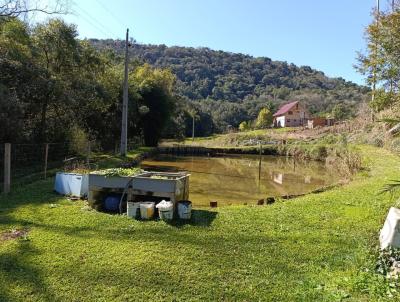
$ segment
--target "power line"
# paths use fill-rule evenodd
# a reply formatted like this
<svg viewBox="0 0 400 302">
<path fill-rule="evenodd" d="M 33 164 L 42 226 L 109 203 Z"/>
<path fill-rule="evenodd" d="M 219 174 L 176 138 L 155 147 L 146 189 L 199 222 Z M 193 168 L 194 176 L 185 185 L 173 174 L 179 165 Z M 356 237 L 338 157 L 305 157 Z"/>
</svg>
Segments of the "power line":
<svg viewBox="0 0 400 302">
<path fill-rule="evenodd" d="M 122 26 L 125 28 L 127 28 L 126 24 L 123 24 L 117 16 L 108 8 L 99 0 L 96 0 L 96 1 L 106 12 L 110 14 L 110 16 Z"/>
<path fill-rule="evenodd" d="M 94 28 L 98 31 L 99 31 L 106 36 L 110 35 L 108 34 L 110 33 L 107 33 L 97 26 L 87 18 L 84 16 L 80 14 L 79 14 L 75 11 L 73 11 L 74 14 L 80 17 L 84 20 Z"/>
<path fill-rule="evenodd" d="M 89 21 L 87 18 L 86 21 L 87 21 L 93 26 L 107 36 L 109 35 L 112 37 L 117 37 L 118 35 L 111 31 L 100 22 L 94 17 L 84 9 L 75 2 L 74 3 L 80 11 L 88 17 L 88 18 L 93 21 Z M 85 17 L 81 14 L 80 15 L 78 11 L 78 14 L 85 19 Z"/>
</svg>

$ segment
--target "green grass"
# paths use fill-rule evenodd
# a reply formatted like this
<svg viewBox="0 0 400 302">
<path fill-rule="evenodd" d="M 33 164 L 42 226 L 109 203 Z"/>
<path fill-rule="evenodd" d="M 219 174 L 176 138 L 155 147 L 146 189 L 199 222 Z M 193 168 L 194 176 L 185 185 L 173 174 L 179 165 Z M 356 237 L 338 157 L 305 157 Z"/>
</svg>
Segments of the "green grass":
<svg viewBox="0 0 400 302">
<path fill-rule="evenodd" d="M 273 141 L 285 139 L 286 140 L 291 140 L 286 136 L 290 133 L 295 132 L 300 130 L 299 128 L 290 127 L 286 128 L 280 128 L 262 129 L 250 130 L 241 132 L 237 132 L 224 134 L 215 134 L 211 136 L 205 137 L 195 137 L 193 141 L 192 138 L 188 137 L 182 141 L 168 140 L 164 140 L 161 145 L 166 146 L 171 146 L 175 144 L 179 144 L 208 147 L 235 147 L 242 146 L 245 142 L 253 139 L 260 140 L 268 141 Z"/>
<path fill-rule="evenodd" d="M 373 272 L 374 250 L 377 245 L 378 232 L 393 201 L 388 195 L 376 195 L 380 188 L 391 179 L 399 178 L 399 158 L 382 149 L 362 147 L 366 168 L 350 184 L 333 190 L 267 206 L 232 206 L 223 208 L 195 210 L 191 223 L 170 225 L 159 221 L 144 222 L 131 220 L 124 217 L 87 210 L 83 201 L 71 202 L 52 193 L 52 180 L 38 182 L 22 187 L 8 196 L 0 196 L 0 232 L 23 228 L 29 231 L 27 238 L 0 241 L 0 301 L 394 301 L 388 294 L 389 285 Z"/>
<path fill-rule="evenodd" d="M 139 147 L 135 149 L 128 152 L 126 156 L 123 156 L 111 154 L 105 154 L 101 153 L 99 154 L 95 154 L 91 157 L 91 161 L 94 165 L 96 169 L 104 169 L 118 167 L 122 165 L 131 163 L 135 160 L 141 155 L 146 152 L 151 152 L 155 149 L 152 147 Z"/>
</svg>

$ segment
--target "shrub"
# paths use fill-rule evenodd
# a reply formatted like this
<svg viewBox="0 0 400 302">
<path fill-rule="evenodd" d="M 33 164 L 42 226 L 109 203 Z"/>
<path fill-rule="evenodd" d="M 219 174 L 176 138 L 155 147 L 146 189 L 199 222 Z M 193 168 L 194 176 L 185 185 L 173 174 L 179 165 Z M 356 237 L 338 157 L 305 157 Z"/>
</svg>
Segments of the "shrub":
<svg viewBox="0 0 400 302">
<path fill-rule="evenodd" d="M 327 157 L 328 153 L 327 147 L 324 145 L 313 145 L 310 150 L 309 153 L 309 157 L 312 159 L 319 160 L 323 160 Z"/>
<path fill-rule="evenodd" d="M 68 134 L 69 144 L 69 148 L 72 153 L 76 155 L 85 155 L 87 154 L 88 146 L 88 137 L 85 131 L 78 126 L 74 125 L 69 129 Z"/>
</svg>

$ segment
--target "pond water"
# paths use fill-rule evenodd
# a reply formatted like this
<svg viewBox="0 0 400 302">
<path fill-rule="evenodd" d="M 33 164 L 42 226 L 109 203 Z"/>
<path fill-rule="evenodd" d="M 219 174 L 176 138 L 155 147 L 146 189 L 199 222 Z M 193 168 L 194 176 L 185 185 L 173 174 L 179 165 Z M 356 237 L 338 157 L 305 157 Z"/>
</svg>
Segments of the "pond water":
<svg viewBox="0 0 400 302">
<path fill-rule="evenodd" d="M 214 157 L 188 156 L 159 155 L 142 162 L 141 167 L 146 170 L 163 171 L 187 171 L 191 174 L 190 179 L 190 199 L 195 206 L 209 206 L 209 201 L 217 201 L 219 205 L 242 204 L 254 204 L 259 200 L 267 197 L 300 194 L 306 193 L 321 187 L 335 183 L 338 179 L 333 172 L 326 169 L 324 163 L 315 161 L 298 162 L 291 158 L 276 156 L 262 156 L 261 169 L 259 171 L 259 157 L 255 155 L 249 155 Z"/>
</svg>

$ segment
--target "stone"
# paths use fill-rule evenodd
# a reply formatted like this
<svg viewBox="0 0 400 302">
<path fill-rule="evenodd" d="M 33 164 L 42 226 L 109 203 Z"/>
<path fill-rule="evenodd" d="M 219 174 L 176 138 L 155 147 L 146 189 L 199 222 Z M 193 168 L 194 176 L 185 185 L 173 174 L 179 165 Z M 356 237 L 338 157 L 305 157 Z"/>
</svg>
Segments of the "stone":
<svg viewBox="0 0 400 302">
<path fill-rule="evenodd" d="M 380 244 L 381 249 L 384 249 L 390 246 L 396 248 L 400 248 L 400 209 L 391 207 L 389 211 L 382 229 L 381 229 L 379 238 Z"/>
</svg>

